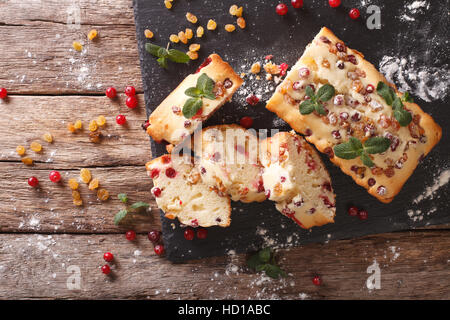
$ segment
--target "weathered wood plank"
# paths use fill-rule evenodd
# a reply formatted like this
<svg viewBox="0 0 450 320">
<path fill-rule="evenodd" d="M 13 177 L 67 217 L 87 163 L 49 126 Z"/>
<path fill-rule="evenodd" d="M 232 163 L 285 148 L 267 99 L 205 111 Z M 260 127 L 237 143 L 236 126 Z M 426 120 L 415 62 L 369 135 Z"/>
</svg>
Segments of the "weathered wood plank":
<svg viewBox="0 0 450 320">
<path fill-rule="evenodd" d="M 119 99 L 111 100 L 105 96 L 11 96 L 7 101 L 0 105 L 3 115 L 0 120 L 0 132 L 2 149 L 0 153 L 0 161 L 20 161 L 20 157 L 15 151 L 16 145 L 24 145 L 27 149 L 27 155 L 40 163 L 40 168 L 76 168 L 87 166 L 143 165 L 150 159 L 150 153 L 149 137 L 141 127 L 146 118 L 143 95 L 138 95 L 140 105 L 134 109 L 130 109 L 125 106 L 125 98 L 122 94 Z M 104 115 L 107 120 L 106 126 L 100 129 L 104 137 L 99 145 L 90 141 L 88 126 L 91 120 L 96 119 L 100 115 Z M 68 122 L 74 122 L 78 119 L 83 121 L 83 130 L 75 134 L 68 131 L 67 126 Z M 43 151 L 37 154 L 29 149 L 30 142 L 37 140 L 43 144 Z M 115 117 L 122 112 L 127 118 L 127 126 L 116 125 Z M 54 142 L 49 144 L 42 140 L 42 135 L 46 132 L 50 132 L 54 138 Z"/>
<path fill-rule="evenodd" d="M 450 231 L 430 231 L 424 232 L 385 234 L 352 240 L 335 241 L 322 245 L 316 244 L 284 250 L 278 252 L 281 267 L 291 275 L 284 280 L 271 280 L 264 276 L 248 271 L 245 267 L 245 255 L 212 258 L 181 264 L 172 264 L 154 255 L 152 246 L 145 236 L 138 236 L 137 242 L 129 242 L 121 235 L 29 235 L 3 234 L 0 239 L 0 298 L 66 298 L 83 299 L 118 298 L 163 299 L 257 299 L 263 298 L 306 299 L 450 299 L 450 280 L 448 273 L 450 254 Z M 375 262 L 379 264 L 381 272 L 381 290 L 370 290 L 366 288 L 367 268 Z M 109 250 L 116 256 L 112 277 L 105 277 L 98 268 L 104 264 L 102 254 Z M 70 265 L 80 269 L 80 290 L 69 290 L 67 286 Z M 315 287 L 311 281 L 315 273 L 321 276 L 324 285 Z"/>
<path fill-rule="evenodd" d="M 159 212 L 150 192 L 152 185 L 151 180 L 147 177 L 144 166 L 110 167 L 90 168 L 92 176 L 99 179 L 101 187 L 107 189 L 110 193 L 110 199 L 104 202 L 97 199 L 96 192 L 89 190 L 86 184 L 80 182 L 79 188 L 84 205 L 78 208 L 73 204 L 71 190 L 67 184 L 68 179 L 73 177 L 79 178 L 79 169 L 70 169 L 60 170 L 62 177 L 61 183 L 56 184 L 51 182 L 48 177 L 49 171 L 45 165 L 38 164 L 32 168 L 25 167 L 23 164 L 1 163 L 0 168 L 1 185 L 0 190 L 0 201 L 2 205 L 0 211 L 0 232 L 72 233 L 99 233 L 122 232 L 129 227 L 139 232 L 146 232 L 153 228 L 160 228 Z M 124 226 L 118 227 L 113 224 L 113 216 L 125 206 L 117 199 L 118 193 L 125 193 L 130 197 L 130 202 L 141 201 L 151 202 L 151 209 L 147 215 L 137 216 Z M 40 180 L 40 189 L 34 189 L 28 186 L 27 178 L 34 175 Z"/>
</svg>

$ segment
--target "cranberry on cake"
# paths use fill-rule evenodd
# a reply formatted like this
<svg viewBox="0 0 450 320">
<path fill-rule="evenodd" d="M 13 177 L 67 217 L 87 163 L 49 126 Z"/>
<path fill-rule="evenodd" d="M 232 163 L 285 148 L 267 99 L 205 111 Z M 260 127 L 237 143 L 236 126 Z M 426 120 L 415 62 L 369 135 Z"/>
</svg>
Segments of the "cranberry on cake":
<svg viewBox="0 0 450 320">
<path fill-rule="evenodd" d="M 318 150 L 327 154 L 332 162 L 339 166 L 343 172 L 351 176 L 356 183 L 366 188 L 370 194 L 385 203 L 391 202 L 411 175 L 421 159 L 431 151 L 441 138 L 442 131 L 438 124 L 416 104 L 412 100 L 408 93 L 402 94 L 379 73 L 374 66 L 364 59 L 362 53 L 349 48 L 327 28 L 323 28 L 307 47 L 302 56 L 287 75 L 265 107 L 274 112 L 295 130 L 305 135 L 307 140 L 315 145 Z"/>
<path fill-rule="evenodd" d="M 222 60 L 218 54 L 211 54 L 197 70 L 197 72 L 186 77 L 179 85 L 151 114 L 149 118 L 149 124 L 147 128 L 147 133 L 156 141 L 160 141 L 164 140 L 174 145 L 178 144 L 193 133 L 198 126 L 209 117 L 226 102 L 230 100 L 235 92 L 241 85 L 243 81 L 234 71 L 230 65 Z"/>
<path fill-rule="evenodd" d="M 197 169 L 193 164 L 193 159 L 190 157 L 172 157 L 169 155 L 165 155 L 156 158 L 146 164 L 146 169 L 148 174 L 153 180 L 153 187 L 151 191 L 155 198 L 158 206 L 165 213 L 165 217 L 171 219 L 177 218 L 183 224 L 195 227 L 200 226 L 204 227 L 217 226 L 225 227 L 229 226 L 231 210 L 230 199 L 227 195 L 220 195 L 203 182 Z"/>
<path fill-rule="evenodd" d="M 303 138 L 292 132 L 280 132 L 269 138 L 260 142 L 261 162 L 264 167 L 262 177 L 267 198 L 276 202 L 276 209 L 293 220 L 302 227 L 308 229 L 312 227 L 334 222 L 335 210 L 335 195 L 332 190 L 331 179 L 318 154 Z"/>
</svg>

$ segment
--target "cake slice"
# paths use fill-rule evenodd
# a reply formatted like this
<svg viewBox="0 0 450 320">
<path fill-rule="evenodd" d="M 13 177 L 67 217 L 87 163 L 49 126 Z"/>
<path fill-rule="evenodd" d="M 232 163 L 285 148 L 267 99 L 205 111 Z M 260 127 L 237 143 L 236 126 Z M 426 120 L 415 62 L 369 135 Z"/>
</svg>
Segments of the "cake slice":
<svg viewBox="0 0 450 320">
<path fill-rule="evenodd" d="M 194 165 L 191 157 L 172 157 L 169 155 L 165 155 L 156 158 L 146 164 L 146 169 L 149 175 L 153 180 L 153 187 L 151 191 L 155 198 L 158 206 L 165 213 L 165 217 L 171 219 L 177 218 L 183 224 L 195 227 L 200 226 L 204 227 L 217 226 L 226 227 L 230 225 L 230 219 L 231 209 L 230 198 L 224 194 L 219 195 L 201 180 L 200 173 Z"/>
<path fill-rule="evenodd" d="M 238 125 L 220 125 L 209 127 L 204 129 L 198 134 L 194 134 L 194 148 L 195 154 L 198 158 L 198 163 L 203 181 L 207 184 L 211 185 L 219 194 L 229 194 L 233 201 L 251 202 L 256 201 L 260 202 L 265 200 L 265 196 L 261 174 L 262 167 L 259 162 L 258 153 L 258 138 L 250 131 Z"/>
<path fill-rule="evenodd" d="M 335 196 L 333 192 L 330 177 L 318 154 L 303 138 L 292 132 L 280 132 L 260 142 L 261 154 L 261 162 L 264 167 L 262 177 L 267 198 L 276 202 L 276 209 L 293 220 L 302 227 L 308 229 L 312 227 L 334 222 L 335 210 Z"/>
<path fill-rule="evenodd" d="M 409 95 L 402 94 L 379 73 L 373 65 L 366 61 L 360 52 L 350 49 L 327 28 L 323 28 L 307 47 L 303 55 L 287 75 L 265 107 L 274 112 L 296 131 L 305 135 L 307 140 L 315 145 L 318 150 L 327 154 L 332 162 L 336 164 L 358 184 L 366 188 L 370 194 L 385 203 L 391 202 L 411 175 L 422 158 L 429 153 L 441 138 L 441 128 L 416 104 L 411 102 Z"/>
<path fill-rule="evenodd" d="M 243 81 L 234 71 L 230 65 L 222 60 L 218 54 L 211 54 L 197 70 L 195 74 L 188 75 L 179 85 L 151 114 L 149 118 L 149 125 L 146 132 L 157 142 L 164 140 L 174 145 L 176 145 L 192 134 L 201 123 L 206 120 L 227 101 L 231 99 L 232 96 L 241 85 Z"/>
</svg>

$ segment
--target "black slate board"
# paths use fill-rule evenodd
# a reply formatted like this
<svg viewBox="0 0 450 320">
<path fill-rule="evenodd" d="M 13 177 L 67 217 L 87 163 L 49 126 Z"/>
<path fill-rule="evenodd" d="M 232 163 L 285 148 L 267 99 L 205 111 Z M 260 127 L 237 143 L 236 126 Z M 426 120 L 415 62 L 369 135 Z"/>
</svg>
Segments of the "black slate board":
<svg viewBox="0 0 450 320">
<path fill-rule="evenodd" d="M 407 56 L 412 52 L 417 59 L 416 65 L 440 67 L 448 71 L 447 26 L 448 1 L 430 1 L 430 9 L 414 14 L 414 23 L 402 21 L 399 16 L 405 13 L 405 5 L 413 1 L 362 1 L 380 6 L 382 26 L 381 30 L 368 30 L 365 23 L 366 11 L 359 1 L 343 1 L 343 5 L 337 9 L 328 8 L 327 1 L 306 1 L 303 10 L 294 10 L 289 4 L 289 14 L 284 17 L 276 16 L 274 8 L 279 1 L 255 1 L 175 0 L 172 10 L 167 10 L 160 1 L 134 0 L 135 18 L 146 105 L 148 115 L 188 74 L 193 72 L 205 57 L 212 52 L 218 53 L 240 73 L 242 64 L 263 59 L 268 54 L 274 54 L 276 63 L 286 62 L 290 65 L 294 64 L 305 48 L 322 26 L 327 26 L 351 47 L 364 53 L 367 59 L 377 66 L 384 55 L 397 56 Z M 281 247 L 348 238 L 407 229 L 428 225 L 450 223 L 449 183 L 440 188 L 436 196 L 413 205 L 413 200 L 424 192 L 426 186 L 432 185 L 437 174 L 449 166 L 449 137 L 446 130 L 450 125 L 449 99 L 427 102 L 415 97 L 417 103 L 435 118 L 444 130 L 441 142 L 421 164 L 400 193 L 391 204 L 384 204 L 376 200 L 344 174 L 327 159 L 323 158 L 332 178 L 333 187 L 337 195 L 337 212 L 335 223 L 310 230 L 302 230 L 294 223 L 277 212 L 272 202 L 246 204 L 233 202 L 232 224 L 229 228 L 210 228 L 207 240 L 186 241 L 178 222 L 163 218 L 163 236 L 168 259 L 174 262 L 227 254 L 232 250 L 238 253 L 251 251 L 266 245 Z M 185 20 L 186 11 L 196 14 L 201 25 L 205 26 L 208 19 L 213 18 L 218 22 L 219 28 L 213 32 L 206 31 L 204 37 L 197 41 L 202 45 L 200 59 L 187 65 L 170 65 L 168 72 L 161 69 L 154 58 L 144 51 L 144 46 L 149 40 L 144 37 L 144 30 L 149 27 L 155 34 L 154 43 L 165 47 L 169 35 L 192 25 Z M 264 102 L 272 93 L 266 93 L 257 107 L 247 107 L 243 101 L 245 97 L 236 97 L 216 113 L 206 124 L 237 123 L 242 116 L 253 116 L 255 129 L 268 128 L 291 130 L 286 124 L 264 108 Z M 234 22 L 227 9 L 234 3 L 243 5 L 247 28 L 228 35 L 223 29 L 224 24 Z M 369 211 L 369 219 L 365 221 L 350 217 L 346 211 L 352 203 Z M 359 7 L 363 18 L 353 22 L 347 14 L 350 7 Z M 151 141 L 151 148 L 154 157 L 165 153 L 165 146 Z M 424 219 L 415 221 L 407 215 L 408 210 L 421 210 Z M 186 46 L 177 43 L 174 47 L 186 51 Z M 247 83 L 244 87 L 256 89 Z"/>
</svg>

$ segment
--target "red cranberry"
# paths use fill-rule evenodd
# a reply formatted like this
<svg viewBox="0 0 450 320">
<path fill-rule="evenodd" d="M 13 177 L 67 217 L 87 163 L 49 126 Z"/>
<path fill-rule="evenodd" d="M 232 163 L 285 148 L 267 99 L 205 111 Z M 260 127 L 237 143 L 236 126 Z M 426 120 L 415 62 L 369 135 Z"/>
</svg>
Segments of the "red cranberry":
<svg viewBox="0 0 450 320">
<path fill-rule="evenodd" d="M 349 11 L 349 15 L 351 19 L 355 19 L 359 18 L 360 14 L 360 12 L 357 8 L 353 8 Z"/>
<path fill-rule="evenodd" d="M 184 232 L 184 238 L 187 240 L 193 240 L 195 235 L 194 230 L 191 228 L 186 228 Z"/>
<path fill-rule="evenodd" d="M 110 87 L 108 88 L 107 88 L 105 93 L 108 98 L 112 99 L 116 97 L 117 93 L 116 89 L 114 87 Z"/>
<path fill-rule="evenodd" d="M 380 185 L 377 189 L 377 193 L 380 195 L 385 195 L 386 193 L 386 187 L 381 185 L 381 187 Z"/>
<path fill-rule="evenodd" d="M 163 254 L 164 252 L 164 246 L 161 244 L 156 245 L 154 246 L 154 250 L 155 254 L 159 255 L 159 256 Z"/>
<path fill-rule="evenodd" d="M 291 4 L 294 8 L 299 9 L 297 8 L 302 8 L 303 6 L 303 0 L 291 0 Z"/>
<path fill-rule="evenodd" d="M 307 136 L 311 136 L 312 134 L 312 130 L 308 128 L 307 130 L 306 128 L 304 135 Z"/>
<path fill-rule="evenodd" d="M 126 99 L 126 103 L 127 107 L 132 109 L 137 107 L 138 103 L 138 101 L 136 97 L 134 96 L 130 96 Z"/>
<path fill-rule="evenodd" d="M 253 123 L 253 119 L 250 117 L 246 116 L 240 119 L 240 125 L 245 128 L 247 129 L 251 127 L 252 127 Z"/>
<path fill-rule="evenodd" d="M 103 257 L 105 261 L 110 262 L 111 262 L 114 258 L 113 254 L 109 252 L 105 252 Z"/>
<path fill-rule="evenodd" d="M 37 186 L 39 182 L 37 178 L 33 176 L 28 179 L 28 183 L 31 187 L 35 187 Z"/>
<path fill-rule="evenodd" d="M 181 112 L 181 108 L 177 106 L 172 106 L 172 112 L 175 114 L 179 114 Z"/>
<path fill-rule="evenodd" d="M 233 86 L 233 82 L 228 78 L 226 78 L 223 83 L 224 87 L 227 89 L 232 87 Z"/>
<path fill-rule="evenodd" d="M 288 8 L 286 4 L 281 3 L 276 6 L 276 13 L 281 16 L 286 15 L 288 11 Z"/>
<path fill-rule="evenodd" d="M 156 176 L 157 178 L 159 175 L 160 170 L 156 168 L 153 168 L 150 172 L 150 176 L 153 180 Z"/>
<path fill-rule="evenodd" d="M 314 285 L 319 286 L 320 286 L 322 282 L 320 277 L 319 276 L 315 276 L 312 281 Z M 331 3 L 331 0 L 330 1 Z"/>
<path fill-rule="evenodd" d="M 203 167 L 201 167 L 201 171 L 200 169 L 201 174 L 205 174 L 206 173 L 206 169 Z"/>
<path fill-rule="evenodd" d="M 116 116 L 116 123 L 120 125 L 124 125 L 126 123 L 126 119 L 125 115 L 120 114 Z"/>
<path fill-rule="evenodd" d="M 352 116 L 352 118 L 351 116 L 352 121 L 357 122 L 361 120 L 361 114 L 359 112 L 355 112 Z"/>
<path fill-rule="evenodd" d="M 355 172 L 359 171 L 358 170 L 358 166 L 354 165 L 352 165 L 350 169 Z"/>
<path fill-rule="evenodd" d="M 330 182 L 328 181 L 327 181 L 322 184 L 322 188 L 324 188 L 326 190 L 331 192 L 332 191 L 332 187 Z"/>
<path fill-rule="evenodd" d="M 258 193 L 264 192 L 265 191 L 264 184 L 262 180 L 260 180 L 258 186 L 258 190 L 257 188 Z"/>
<path fill-rule="evenodd" d="M 341 139 L 341 135 L 339 131 L 340 130 L 333 130 L 331 133 L 334 138 L 337 139 Z"/>
<path fill-rule="evenodd" d="M 373 93 L 375 89 L 373 85 L 372 84 L 368 84 L 365 89 L 367 93 Z"/>
<path fill-rule="evenodd" d="M 359 211 L 357 207 L 353 206 L 352 206 L 348 208 L 348 213 L 349 215 L 355 217 L 353 216 L 357 216 Z"/>
<path fill-rule="evenodd" d="M 156 243 L 159 242 L 161 234 L 161 232 L 157 230 L 153 230 L 149 232 L 148 233 L 148 238 L 152 243 Z"/>
<path fill-rule="evenodd" d="M 156 187 L 155 187 L 151 189 L 152 194 L 156 197 L 160 197 L 162 192 L 160 188 Z"/>
<path fill-rule="evenodd" d="M 287 66 L 289 65 L 285 63 L 281 63 L 279 67 L 280 69 L 280 75 L 282 76 L 286 75 L 286 72 L 289 66 Z"/>
<path fill-rule="evenodd" d="M 171 158 L 170 155 L 163 155 L 161 158 L 161 160 L 163 164 L 167 164 L 171 162 Z"/>
<path fill-rule="evenodd" d="M 315 213 L 316 209 L 314 208 L 310 208 L 309 213 L 311 214 Z"/>
<path fill-rule="evenodd" d="M 174 178 L 176 176 L 176 172 L 174 168 L 170 167 L 171 168 L 167 168 L 165 172 L 166 176 L 169 178 Z"/>
<path fill-rule="evenodd" d="M 310 70 L 308 68 L 304 67 L 303 67 L 299 69 L 298 74 L 299 72 L 299 77 L 302 78 L 308 78 L 308 77 L 310 74 Z"/>
<path fill-rule="evenodd" d="M 303 205 L 304 201 L 302 200 L 294 202 L 294 206 L 297 207 L 301 207 Z"/>
<path fill-rule="evenodd" d="M 282 176 L 280 178 L 281 183 L 284 183 L 286 181 L 286 177 Z"/>
<path fill-rule="evenodd" d="M 353 55 L 348 55 L 347 57 L 348 61 L 349 61 L 355 65 L 359 64 L 358 63 L 356 57 Z"/>
<path fill-rule="evenodd" d="M 358 216 L 360 220 L 366 220 L 368 217 L 368 212 L 365 210 L 361 210 L 358 212 Z"/>
<path fill-rule="evenodd" d="M 148 120 L 141 125 L 141 126 L 143 130 L 147 130 L 147 129 L 150 124 Z"/>
<path fill-rule="evenodd" d="M 349 115 L 347 112 L 341 112 L 339 116 L 341 120 L 345 120 L 344 121 L 348 119 Z"/>
<path fill-rule="evenodd" d="M 7 96 L 7 89 L 5 88 L 0 88 L 0 99 L 5 99 Z"/>
<path fill-rule="evenodd" d="M 101 267 L 102 274 L 103 273 L 106 275 L 110 274 L 111 270 L 109 266 L 110 265 L 105 265 Z"/>
<path fill-rule="evenodd" d="M 249 95 L 246 99 L 246 102 L 250 105 L 254 106 L 255 105 L 259 102 L 259 98 L 257 96 L 253 95 Z"/>
<path fill-rule="evenodd" d="M 329 5 L 334 8 L 337 7 L 339 7 L 341 3 L 341 0 L 329 0 Z"/>
<path fill-rule="evenodd" d="M 60 181 L 61 177 L 60 173 L 57 171 L 51 171 L 49 175 L 49 179 L 53 182 L 56 183 Z"/>
<path fill-rule="evenodd" d="M 199 228 L 196 233 L 198 239 L 206 239 L 208 234 L 208 230 L 204 228 Z"/>
<path fill-rule="evenodd" d="M 336 45 L 336 49 L 340 52 L 346 52 L 346 47 L 344 43 L 342 42 L 337 42 Z"/>
<path fill-rule="evenodd" d="M 331 43 L 331 42 L 327 37 L 323 36 L 321 36 L 320 39 L 321 41 L 327 44 Z"/>
<path fill-rule="evenodd" d="M 135 96 L 136 92 L 135 88 L 132 86 L 127 86 L 125 89 L 125 93 L 128 97 L 133 96 Z"/>
<path fill-rule="evenodd" d="M 266 199 L 269 199 L 271 194 L 270 189 L 267 189 L 265 192 Z"/>
<path fill-rule="evenodd" d="M 130 231 L 127 231 L 125 235 L 127 240 L 131 241 L 135 240 L 136 236 L 136 235 L 135 231 L 132 230 L 128 230 Z"/>
<path fill-rule="evenodd" d="M 185 128 L 189 128 L 191 125 L 192 124 L 190 120 L 185 120 L 184 122 L 184 126 Z"/>
<path fill-rule="evenodd" d="M 343 69 L 345 68 L 345 65 L 343 61 L 342 60 L 338 60 L 336 63 L 336 67 L 342 70 Z"/>
<path fill-rule="evenodd" d="M 273 55 L 267 55 L 266 57 L 265 55 L 265 60 L 272 60 L 273 59 Z"/>
<path fill-rule="evenodd" d="M 371 187 L 376 184 L 376 180 L 373 178 L 369 178 L 368 181 L 368 185 Z"/>
<path fill-rule="evenodd" d="M 202 68 L 203 68 L 210 64 L 212 60 L 210 57 L 207 57 L 203 62 L 198 68 L 196 71 L 197 74 Z"/>
</svg>

